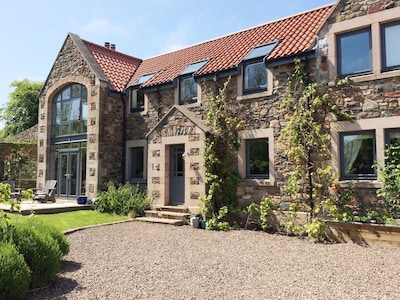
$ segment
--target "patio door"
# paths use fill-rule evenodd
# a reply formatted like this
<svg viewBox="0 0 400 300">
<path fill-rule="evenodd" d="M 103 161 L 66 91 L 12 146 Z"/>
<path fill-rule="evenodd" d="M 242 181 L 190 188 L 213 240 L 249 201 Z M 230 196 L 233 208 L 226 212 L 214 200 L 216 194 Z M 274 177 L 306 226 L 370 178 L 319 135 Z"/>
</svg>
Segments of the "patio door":
<svg viewBox="0 0 400 300">
<path fill-rule="evenodd" d="M 59 196 L 67 199 L 72 198 L 76 198 L 80 193 L 81 182 L 80 161 L 80 154 L 79 150 L 68 149 L 65 151 L 60 151 L 59 155 L 58 166 L 58 174 L 57 176 L 58 184 L 57 184 Z"/>
<path fill-rule="evenodd" d="M 170 169 L 169 202 L 170 205 L 177 205 L 184 204 L 185 180 L 185 172 L 184 159 L 183 155 L 185 150 L 183 143 L 178 145 L 170 145 Z"/>
</svg>

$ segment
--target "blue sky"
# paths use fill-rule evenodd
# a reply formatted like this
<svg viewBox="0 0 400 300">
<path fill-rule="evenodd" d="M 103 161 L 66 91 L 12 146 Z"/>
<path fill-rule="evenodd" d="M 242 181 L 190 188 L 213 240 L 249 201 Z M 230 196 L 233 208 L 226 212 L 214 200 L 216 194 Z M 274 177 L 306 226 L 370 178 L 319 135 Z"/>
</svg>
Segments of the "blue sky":
<svg viewBox="0 0 400 300">
<path fill-rule="evenodd" d="M 1 3 L 0 22 L 1 33 L 0 62 L 0 106 L 4 107 L 12 90 L 9 86 L 15 80 L 27 79 L 37 81 L 44 81 L 49 73 L 56 57 L 69 31 L 84 39 L 102 45 L 106 42 L 115 43 L 118 51 L 141 58 L 147 58 L 248 28 L 292 15 L 301 12 L 335 2 L 335 0 L 288 0 L 284 1 L 268 0 L 231 0 L 227 1 L 217 0 L 153 0 L 137 1 L 115 0 L 111 1 L 97 0 L 71 0 L 67 1 L 47 0 L 14 0 Z"/>
</svg>

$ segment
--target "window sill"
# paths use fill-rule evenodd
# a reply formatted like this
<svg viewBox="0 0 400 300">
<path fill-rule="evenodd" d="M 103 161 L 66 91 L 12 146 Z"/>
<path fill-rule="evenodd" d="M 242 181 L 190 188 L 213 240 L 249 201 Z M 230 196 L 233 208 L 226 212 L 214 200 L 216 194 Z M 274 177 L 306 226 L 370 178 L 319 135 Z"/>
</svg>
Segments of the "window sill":
<svg viewBox="0 0 400 300">
<path fill-rule="evenodd" d="M 243 183 L 247 185 L 262 186 L 273 186 L 275 185 L 275 181 L 271 179 L 251 178 L 247 178 L 243 180 Z"/>
<path fill-rule="evenodd" d="M 197 107 L 201 106 L 201 102 L 197 102 L 193 103 L 181 103 L 183 104 L 179 103 L 178 105 L 180 106 L 187 107 Z"/>
<path fill-rule="evenodd" d="M 257 93 L 243 95 L 241 96 L 237 96 L 237 100 L 239 101 L 255 99 L 255 98 L 259 98 L 268 96 L 272 95 L 272 92 L 270 91 L 265 91 Z"/>
<path fill-rule="evenodd" d="M 365 180 L 361 180 L 353 179 L 355 180 L 347 179 L 345 180 L 340 180 L 339 183 L 344 185 L 348 184 L 352 184 L 357 188 L 377 189 L 382 187 L 382 183 L 381 182 L 376 180 L 376 179 Z"/>
<path fill-rule="evenodd" d="M 384 79 L 400 76 L 400 70 L 390 70 L 392 71 L 376 72 L 372 73 L 363 75 L 358 75 L 348 76 L 353 82 L 358 83 L 375 80 Z"/>
</svg>

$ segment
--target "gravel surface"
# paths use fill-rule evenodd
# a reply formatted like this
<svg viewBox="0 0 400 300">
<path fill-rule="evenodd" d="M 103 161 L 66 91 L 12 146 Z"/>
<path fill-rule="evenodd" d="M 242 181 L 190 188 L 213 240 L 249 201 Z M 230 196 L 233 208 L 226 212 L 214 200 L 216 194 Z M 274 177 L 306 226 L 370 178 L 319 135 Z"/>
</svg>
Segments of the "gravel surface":
<svg viewBox="0 0 400 300">
<path fill-rule="evenodd" d="M 219 232 L 192 228 L 188 226 L 177 227 L 168 225 L 153 224 L 137 222 L 129 222 L 85 229 L 68 235 L 71 245 L 70 253 L 64 259 L 58 279 L 46 288 L 29 293 L 25 299 L 400 299 L 400 248 L 376 246 L 364 247 L 353 244 L 337 244 L 329 245 L 313 243 L 309 240 L 251 231 L 239 231 Z"/>
</svg>

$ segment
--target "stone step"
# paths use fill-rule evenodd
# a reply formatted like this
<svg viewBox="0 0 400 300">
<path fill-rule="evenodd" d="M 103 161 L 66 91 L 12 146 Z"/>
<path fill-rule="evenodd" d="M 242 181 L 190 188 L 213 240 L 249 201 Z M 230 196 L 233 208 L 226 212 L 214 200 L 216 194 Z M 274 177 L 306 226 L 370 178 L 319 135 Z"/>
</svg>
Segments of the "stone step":
<svg viewBox="0 0 400 300">
<path fill-rule="evenodd" d="M 145 222 L 156 223 L 166 224 L 170 225 L 181 226 L 186 223 L 183 221 L 185 220 L 173 219 L 162 218 L 150 217 L 138 217 L 134 220 Z"/>
<path fill-rule="evenodd" d="M 174 212 L 187 213 L 189 212 L 188 208 L 184 206 L 160 206 L 156 207 L 156 210 L 163 211 L 169 211 Z"/>
<path fill-rule="evenodd" d="M 163 211 L 165 210 L 146 210 L 144 214 L 148 217 L 162 218 L 171 219 L 177 219 L 186 220 L 190 218 L 190 214 L 186 212 L 165 211 Z"/>
</svg>

